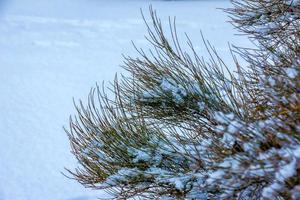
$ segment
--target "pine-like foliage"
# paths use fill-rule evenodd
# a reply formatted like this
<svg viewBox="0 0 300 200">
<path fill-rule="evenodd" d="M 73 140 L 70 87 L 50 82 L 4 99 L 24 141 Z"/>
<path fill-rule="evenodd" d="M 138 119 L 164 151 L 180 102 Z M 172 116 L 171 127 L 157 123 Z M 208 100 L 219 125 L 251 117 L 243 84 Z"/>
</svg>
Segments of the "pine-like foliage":
<svg viewBox="0 0 300 200">
<path fill-rule="evenodd" d="M 113 97 L 98 88 L 92 89 L 86 107 L 81 103 L 77 107 L 78 114 L 70 120 L 70 127 L 68 131 L 73 153 L 81 165 L 74 171 L 69 171 L 76 180 L 88 187 L 106 190 L 116 199 L 140 198 L 147 199 L 300 199 L 300 0 L 233 0 L 233 8 L 225 10 L 230 14 L 234 26 L 242 32 L 248 34 L 257 49 L 235 48 L 235 52 L 249 64 L 242 68 L 235 58 L 236 73 L 232 73 L 208 42 L 203 42 L 210 56 L 207 60 L 198 55 L 189 39 L 187 52 L 179 43 L 175 23 L 170 20 L 170 37 L 167 38 L 161 23 L 154 11 L 150 9 L 151 23 L 146 23 L 148 30 L 148 40 L 152 47 L 148 53 L 138 48 L 139 58 L 125 57 L 124 67 L 132 76 L 115 79 L 112 89 Z"/>
</svg>

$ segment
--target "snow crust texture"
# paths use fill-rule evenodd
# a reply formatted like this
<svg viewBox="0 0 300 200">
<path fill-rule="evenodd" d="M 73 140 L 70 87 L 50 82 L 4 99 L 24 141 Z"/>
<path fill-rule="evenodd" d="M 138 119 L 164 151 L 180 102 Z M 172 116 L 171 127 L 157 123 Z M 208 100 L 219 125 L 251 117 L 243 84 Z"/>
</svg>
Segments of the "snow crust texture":
<svg viewBox="0 0 300 200">
<path fill-rule="evenodd" d="M 226 15 L 215 8 L 231 6 L 228 1 L 142 1 L 66 0 L 36 1 L 32 0 L 22 1 L 0 1 L 0 8 L 0 138 L 0 200 L 93 200 L 104 195 L 94 191 L 87 190 L 76 182 L 63 176 L 61 172 L 65 172 L 64 167 L 76 166 L 75 160 L 71 155 L 67 136 L 62 129 L 62 125 L 67 123 L 69 113 L 74 113 L 72 101 L 72 97 L 84 99 L 90 88 L 97 81 L 113 80 L 114 74 L 120 71 L 119 65 L 122 61 L 121 53 L 135 55 L 135 51 L 131 46 L 132 39 L 141 47 L 147 43 L 143 36 L 146 30 L 140 15 L 139 7 L 147 11 L 150 2 L 167 24 L 167 16 L 177 16 L 178 29 L 187 31 L 196 44 L 201 41 L 199 30 L 203 30 L 204 35 L 216 45 L 219 52 L 229 56 L 224 60 L 230 60 L 230 55 L 227 51 L 227 42 L 234 40 L 236 45 L 243 46 L 246 40 L 242 38 L 235 38 L 233 29 L 226 21 Z M 144 152 L 136 151 L 137 161 L 150 158 Z M 171 180 L 178 188 L 182 188 L 182 179 Z M 287 69 L 288 76 L 295 76 L 293 69 Z M 173 93 L 179 102 L 183 94 Z M 120 171 L 119 173 L 130 175 L 131 171 Z M 200 53 L 205 50 L 196 45 Z M 294 164 L 292 160 L 286 167 Z M 199 107 L 205 107 L 200 101 Z M 293 174 L 282 174 L 287 177 Z"/>
</svg>

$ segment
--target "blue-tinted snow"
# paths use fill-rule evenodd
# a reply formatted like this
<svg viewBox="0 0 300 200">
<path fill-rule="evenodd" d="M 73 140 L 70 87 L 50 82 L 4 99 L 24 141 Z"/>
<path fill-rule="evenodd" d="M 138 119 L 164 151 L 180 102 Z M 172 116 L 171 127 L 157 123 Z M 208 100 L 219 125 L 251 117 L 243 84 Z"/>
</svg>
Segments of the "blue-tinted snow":
<svg viewBox="0 0 300 200">
<path fill-rule="evenodd" d="M 65 172 L 64 167 L 76 167 L 76 162 L 71 154 L 67 137 L 62 129 L 62 125 L 67 125 L 69 114 L 74 113 L 72 102 L 72 97 L 85 99 L 91 86 L 97 81 L 112 80 L 116 72 L 121 72 L 119 65 L 122 61 L 121 53 L 137 55 L 131 46 L 131 40 L 135 41 L 137 46 L 143 47 L 147 44 L 144 38 L 145 28 L 140 16 L 140 8 L 145 9 L 145 14 L 150 3 L 157 9 L 165 24 L 168 16 L 177 16 L 178 31 L 187 32 L 195 43 L 196 49 L 201 55 L 205 49 L 199 45 L 201 40 L 200 33 L 201 28 L 205 37 L 210 40 L 220 53 L 226 55 L 224 60 L 229 61 L 230 57 L 227 46 L 228 40 L 239 46 L 248 44 L 246 38 L 234 36 L 235 31 L 227 22 L 226 14 L 215 8 L 231 6 L 228 1 L 154 1 L 138 0 L 134 1 L 124 0 L 120 1 L 108 0 L 5 0 L 0 2 L 0 154 L 0 200 L 91 200 L 104 195 L 97 192 L 86 189 L 74 181 L 63 176 L 60 172 Z"/>
</svg>

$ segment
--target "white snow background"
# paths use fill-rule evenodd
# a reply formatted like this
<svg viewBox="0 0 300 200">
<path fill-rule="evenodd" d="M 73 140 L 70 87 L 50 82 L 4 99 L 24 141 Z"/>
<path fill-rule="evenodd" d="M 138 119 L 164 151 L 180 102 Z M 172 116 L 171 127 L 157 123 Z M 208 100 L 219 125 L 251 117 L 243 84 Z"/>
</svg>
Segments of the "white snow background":
<svg viewBox="0 0 300 200">
<path fill-rule="evenodd" d="M 167 16 L 176 16 L 179 33 L 187 32 L 193 41 L 199 53 L 203 55 L 204 49 L 201 45 L 200 29 L 205 37 L 212 42 L 221 55 L 225 56 L 225 61 L 230 62 L 230 54 L 228 50 L 228 42 L 241 46 L 250 44 L 245 37 L 235 36 L 236 32 L 230 24 L 225 22 L 229 20 L 226 14 L 216 8 L 230 7 L 229 1 L 213 0 L 186 1 L 102 0 L 0 0 L 0 200 L 90 200 L 106 196 L 102 193 L 86 189 L 78 183 L 63 176 L 60 172 L 65 172 L 64 167 L 73 168 L 77 165 L 76 161 L 70 152 L 69 141 L 62 127 L 68 124 L 68 116 L 74 112 L 72 98 L 85 100 L 90 89 L 97 82 L 113 80 L 115 73 L 123 71 L 119 66 L 122 62 L 122 53 L 133 56 L 137 55 L 131 44 L 132 39 L 138 47 L 148 47 L 144 37 L 146 30 L 140 15 L 140 7 L 144 10 L 147 17 L 147 10 L 150 3 L 156 9 L 163 22 L 167 23 Z"/>
</svg>

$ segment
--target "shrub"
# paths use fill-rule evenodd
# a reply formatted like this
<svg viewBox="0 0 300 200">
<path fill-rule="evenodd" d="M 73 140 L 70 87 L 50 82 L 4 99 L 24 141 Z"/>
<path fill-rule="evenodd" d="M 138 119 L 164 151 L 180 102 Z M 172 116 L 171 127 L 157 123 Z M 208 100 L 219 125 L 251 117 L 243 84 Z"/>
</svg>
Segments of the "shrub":
<svg viewBox="0 0 300 200">
<path fill-rule="evenodd" d="M 248 35 L 257 48 L 253 49 L 241 48 L 233 48 L 235 52 L 249 64 L 243 68 L 234 57 L 236 72 L 231 72 L 214 49 L 207 41 L 203 40 L 210 57 L 206 60 L 197 54 L 188 37 L 189 51 L 184 51 L 178 39 L 175 22 L 170 20 L 170 40 L 166 36 L 162 25 L 154 10 L 150 9 L 151 24 L 145 21 L 148 31 L 148 41 L 153 47 L 149 53 L 137 48 L 139 58 L 125 57 L 124 67 L 132 76 L 116 78 L 111 89 L 114 95 L 113 99 L 99 87 L 91 89 L 87 107 L 81 103 L 76 106 L 78 114 L 70 119 L 70 127 L 67 131 L 73 152 L 81 166 L 74 171 L 69 171 L 80 183 L 95 189 L 106 190 L 116 199 L 140 198 L 153 199 L 300 199 L 300 79 L 300 2 L 296 0 L 232 0 L 234 7 L 226 10 L 230 15 L 234 26 Z"/>
</svg>

